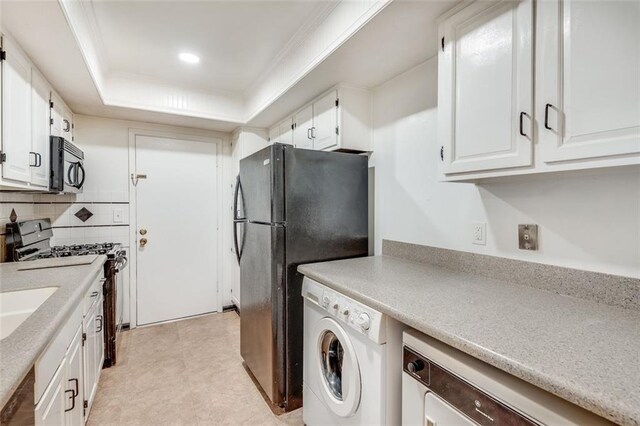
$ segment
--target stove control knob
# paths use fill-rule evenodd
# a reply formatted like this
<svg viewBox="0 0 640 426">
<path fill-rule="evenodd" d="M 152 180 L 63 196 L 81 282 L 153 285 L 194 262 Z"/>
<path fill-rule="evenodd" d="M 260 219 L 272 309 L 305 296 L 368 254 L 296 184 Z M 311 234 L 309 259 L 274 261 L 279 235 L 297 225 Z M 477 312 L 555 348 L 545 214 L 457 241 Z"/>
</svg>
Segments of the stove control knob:
<svg viewBox="0 0 640 426">
<path fill-rule="evenodd" d="M 370 316 L 366 313 L 361 313 L 355 321 L 356 325 L 360 326 L 364 331 L 369 330 L 369 329 L 371 325 L 371 321 Z"/>
<path fill-rule="evenodd" d="M 329 296 L 325 295 L 322 299 L 322 304 L 325 308 L 329 305 L 330 301 L 330 300 Z"/>
</svg>

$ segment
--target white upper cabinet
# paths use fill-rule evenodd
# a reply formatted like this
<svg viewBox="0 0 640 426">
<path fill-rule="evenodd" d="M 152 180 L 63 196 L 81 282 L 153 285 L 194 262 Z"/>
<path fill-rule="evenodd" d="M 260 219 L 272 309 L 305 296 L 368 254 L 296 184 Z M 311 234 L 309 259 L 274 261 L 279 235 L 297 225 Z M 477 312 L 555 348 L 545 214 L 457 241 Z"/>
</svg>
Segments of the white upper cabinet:
<svg viewBox="0 0 640 426">
<path fill-rule="evenodd" d="M 291 116 L 283 121 L 279 125 L 279 141 L 280 143 L 292 145 L 293 143 L 293 137 L 292 120 Z"/>
<path fill-rule="evenodd" d="M 280 129 L 279 124 L 277 124 L 270 128 L 268 134 L 268 139 L 270 143 L 275 143 L 279 142 L 280 133 Z"/>
<path fill-rule="evenodd" d="M 51 94 L 51 135 L 61 137 L 71 142 L 74 140 L 73 135 L 73 114 L 61 98 L 54 92 Z"/>
<path fill-rule="evenodd" d="M 341 85 L 321 95 L 306 105 L 293 115 L 292 120 L 292 141 L 294 146 L 298 148 L 321 150 L 338 150 L 364 152 L 372 152 L 372 97 L 369 91 Z M 279 124 L 280 139 L 285 139 L 289 143 L 288 133 L 285 133 L 285 128 L 289 125 L 291 118 L 284 120 L 285 126 Z"/>
<path fill-rule="evenodd" d="M 438 136 L 441 146 L 440 152 L 444 174 L 473 172 L 532 165 L 533 159 L 533 52 L 532 43 L 533 21 L 533 0 L 524 0 L 517 2 L 504 1 L 494 2 L 476 1 L 442 21 L 439 26 L 440 41 L 438 71 Z"/>
<path fill-rule="evenodd" d="M 31 180 L 31 169 L 30 165 L 35 164 L 36 158 L 31 152 L 31 64 L 29 60 L 15 43 L 7 37 L 3 37 L 3 50 L 7 58 L 2 62 L 2 114 L 2 153 L 4 161 L 2 165 L 2 178 L 28 184 Z"/>
<path fill-rule="evenodd" d="M 32 70 L 31 126 L 31 138 L 32 154 L 35 158 L 31 165 L 31 183 L 43 187 L 48 187 L 50 166 L 49 162 L 50 152 L 50 109 L 49 105 L 50 93 L 50 86 L 44 78 L 37 70 Z"/>
<path fill-rule="evenodd" d="M 317 150 L 324 150 L 338 145 L 338 96 L 337 91 L 332 91 L 327 94 L 313 103 L 313 125 L 312 129 L 313 147 Z"/>
<path fill-rule="evenodd" d="M 549 0 L 538 3 L 538 20 L 540 28 L 540 60 L 537 72 L 540 91 L 537 108 L 538 120 L 542 123 L 539 136 L 543 162 L 552 162 L 634 154 L 640 153 L 640 1 L 595 1 Z"/>
<path fill-rule="evenodd" d="M 296 113 L 293 117 L 293 124 L 294 128 L 293 133 L 293 143 L 296 148 L 313 149 L 313 140 L 311 135 L 313 124 L 313 109 L 312 105 L 308 105 Z"/>
</svg>

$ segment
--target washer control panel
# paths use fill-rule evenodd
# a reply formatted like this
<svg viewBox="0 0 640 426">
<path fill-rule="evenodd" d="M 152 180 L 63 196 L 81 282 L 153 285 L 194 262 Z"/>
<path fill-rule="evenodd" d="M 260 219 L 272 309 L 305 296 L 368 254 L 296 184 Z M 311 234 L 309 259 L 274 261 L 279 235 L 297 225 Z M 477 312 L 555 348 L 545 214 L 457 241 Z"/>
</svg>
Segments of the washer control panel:
<svg viewBox="0 0 640 426">
<path fill-rule="evenodd" d="M 315 281 L 305 277 L 303 283 L 302 293 L 306 300 L 312 303 L 322 310 L 327 312 L 330 316 L 339 322 L 347 325 L 352 329 L 366 336 L 378 344 L 382 344 L 386 342 L 386 324 L 385 315 L 365 305 L 339 293 Z"/>
</svg>

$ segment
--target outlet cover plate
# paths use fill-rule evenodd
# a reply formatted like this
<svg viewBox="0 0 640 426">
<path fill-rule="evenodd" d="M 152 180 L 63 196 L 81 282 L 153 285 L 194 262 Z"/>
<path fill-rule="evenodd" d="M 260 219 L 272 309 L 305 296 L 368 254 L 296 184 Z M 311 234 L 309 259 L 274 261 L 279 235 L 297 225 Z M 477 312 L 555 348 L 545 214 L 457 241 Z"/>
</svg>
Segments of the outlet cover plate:
<svg viewBox="0 0 640 426">
<path fill-rule="evenodd" d="M 472 227 L 472 243 L 478 245 L 486 245 L 486 222 L 473 222 Z"/>
<path fill-rule="evenodd" d="M 518 226 L 519 248 L 523 250 L 538 250 L 538 225 L 534 224 L 519 224 Z"/>
</svg>

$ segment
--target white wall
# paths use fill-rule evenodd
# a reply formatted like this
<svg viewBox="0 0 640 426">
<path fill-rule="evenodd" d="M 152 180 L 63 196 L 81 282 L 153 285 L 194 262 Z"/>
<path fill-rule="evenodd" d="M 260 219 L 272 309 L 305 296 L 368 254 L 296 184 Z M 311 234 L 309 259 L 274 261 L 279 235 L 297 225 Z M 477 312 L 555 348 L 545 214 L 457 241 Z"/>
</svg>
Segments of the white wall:
<svg viewBox="0 0 640 426">
<path fill-rule="evenodd" d="M 376 253 L 381 253 L 381 239 L 388 239 L 459 250 L 636 277 L 640 277 L 640 168 L 629 167 L 502 179 L 491 183 L 479 184 L 438 182 L 439 143 L 436 138 L 437 92 L 437 59 L 433 58 L 375 88 L 374 93 L 374 153 L 372 163 L 376 168 L 376 217 L 375 221 Z M 520 222 L 539 224 L 540 250 L 536 252 L 520 251 L 517 245 L 517 226 Z M 487 222 L 487 246 L 471 244 L 471 226 L 474 221 Z"/>
<path fill-rule="evenodd" d="M 230 134 L 183 127 L 179 127 L 78 115 L 74 117 L 75 131 L 75 142 L 85 153 L 85 163 L 87 171 L 87 178 L 82 198 L 85 202 L 93 199 L 100 200 L 106 199 L 110 196 L 121 198 L 123 193 L 128 205 L 130 175 L 129 166 L 129 129 L 141 129 L 156 132 L 166 132 L 171 134 L 217 138 L 222 140 L 221 152 L 219 152 L 222 178 L 220 201 L 222 208 L 222 214 L 220 218 L 220 229 L 222 240 L 222 282 L 221 288 L 223 305 L 230 305 L 230 284 L 227 276 L 235 262 L 235 256 L 231 250 L 233 242 L 231 232 L 232 216 L 227 200 L 231 199 L 231 190 L 235 177 L 231 165 Z M 195 212 L 186 211 L 186 220 L 206 220 L 203 218 L 189 216 Z M 135 264 L 131 264 L 129 270 L 131 274 L 135 270 Z M 134 248 L 135 244 L 130 241 L 129 245 Z"/>
</svg>

